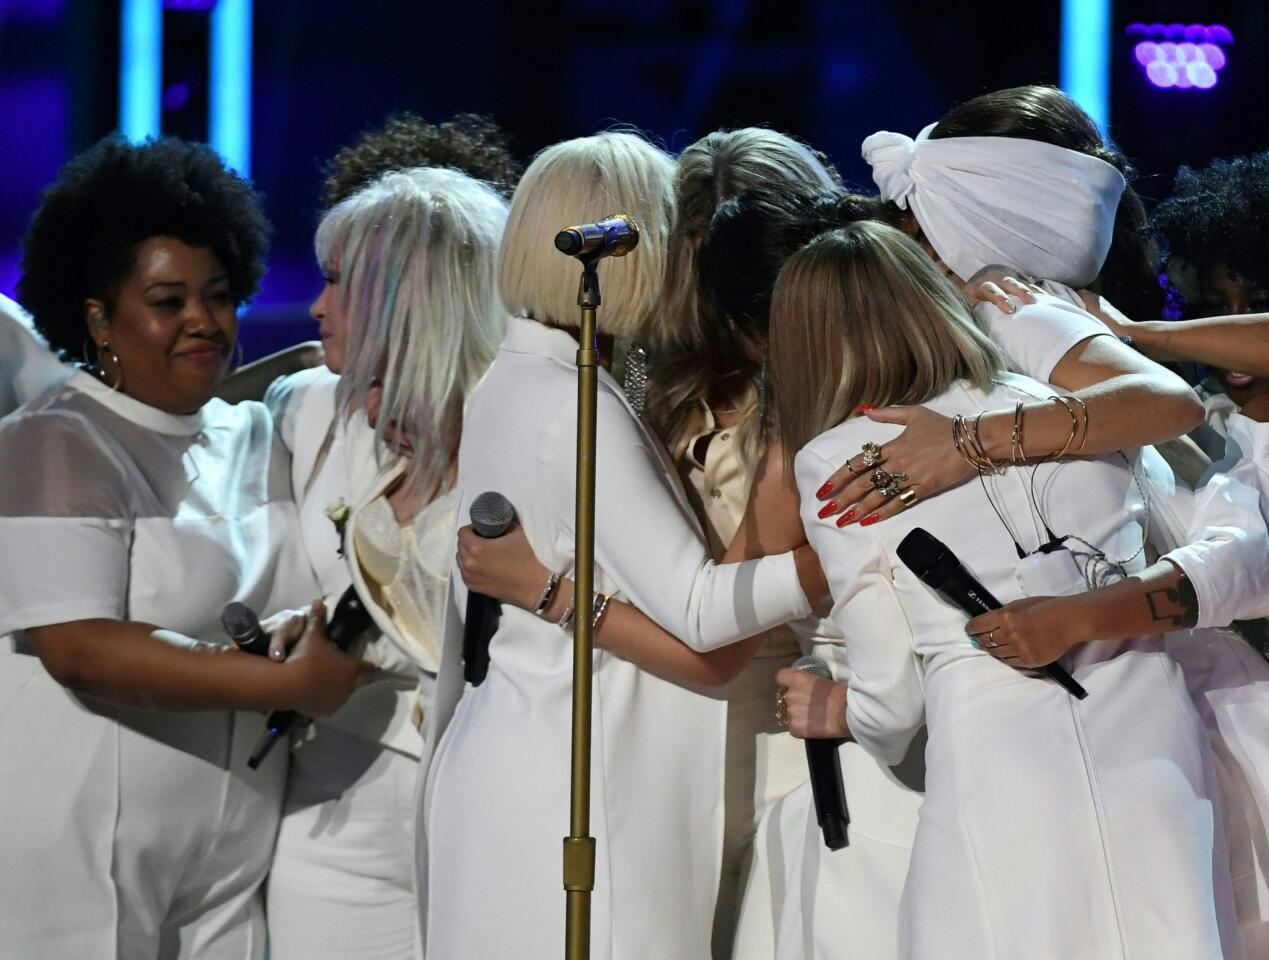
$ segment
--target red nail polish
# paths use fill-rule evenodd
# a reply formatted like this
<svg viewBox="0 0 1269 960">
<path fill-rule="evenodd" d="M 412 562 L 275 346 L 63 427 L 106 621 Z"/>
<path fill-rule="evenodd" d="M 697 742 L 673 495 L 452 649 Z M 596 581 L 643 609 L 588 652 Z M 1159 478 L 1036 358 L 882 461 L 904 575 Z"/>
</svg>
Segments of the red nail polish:
<svg viewBox="0 0 1269 960">
<path fill-rule="evenodd" d="M 871 525 L 879 520 L 878 514 L 872 513 L 865 517 L 860 521 L 860 525 L 863 526 Z"/>
<path fill-rule="evenodd" d="M 875 409 L 877 405 L 865 403 L 859 405 L 855 408 L 855 412 L 864 413 Z"/>
<path fill-rule="evenodd" d="M 857 514 L 856 510 L 851 509 L 837 519 L 837 526 L 840 528 L 853 521 Z"/>
<path fill-rule="evenodd" d="M 822 507 L 818 513 L 818 517 L 822 519 L 828 517 L 836 512 L 837 506 L 834 501 L 830 501 Z"/>
<path fill-rule="evenodd" d="M 832 481 L 827 481 L 817 490 L 816 495 L 817 499 L 824 499 L 830 492 L 832 488 Z"/>
</svg>

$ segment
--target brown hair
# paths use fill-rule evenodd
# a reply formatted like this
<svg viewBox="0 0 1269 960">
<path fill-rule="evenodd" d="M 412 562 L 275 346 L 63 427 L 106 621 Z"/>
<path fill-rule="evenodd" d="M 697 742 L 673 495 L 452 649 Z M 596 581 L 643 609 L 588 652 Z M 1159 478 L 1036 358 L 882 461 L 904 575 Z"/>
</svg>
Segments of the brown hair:
<svg viewBox="0 0 1269 960">
<path fill-rule="evenodd" d="M 790 465 L 796 452 L 814 437 L 844 420 L 859 404 L 921 404 L 943 393 L 960 379 L 985 390 L 1006 362 L 1001 352 L 977 326 L 963 298 L 917 244 L 897 229 L 867 220 L 821 236 L 790 258 L 781 272 L 774 291 L 770 324 L 770 366 L 781 440 Z"/>
</svg>

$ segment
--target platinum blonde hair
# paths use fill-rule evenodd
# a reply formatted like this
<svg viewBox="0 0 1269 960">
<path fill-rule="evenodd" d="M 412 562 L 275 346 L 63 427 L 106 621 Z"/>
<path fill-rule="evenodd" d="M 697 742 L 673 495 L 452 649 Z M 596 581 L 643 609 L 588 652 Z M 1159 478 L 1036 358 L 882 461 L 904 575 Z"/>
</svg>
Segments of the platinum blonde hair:
<svg viewBox="0 0 1269 960">
<path fill-rule="evenodd" d="M 330 210 L 320 222 L 314 243 L 320 264 L 338 267 L 340 295 L 349 320 L 348 352 L 339 389 L 342 404 L 364 405 L 370 387 L 381 384 L 382 396 L 375 431 L 376 451 L 386 459 L 385 427 L 393 423 L 410 435 L 415 450 L 409 478 L 423 494 L 442 488 L 456 454 L 464 402 L 496 354 L 507 326 L 507 316 L 496 295 L 494 282 L 497 252 L 507 215 L 506 203 L 492 187 L 449 168 L 421 168 L 387 173 Z"/>
<path fill-rule="evenodd" d="M 665 153 L 640 136 L 629 132 L 607 132 L 556 144 L 541 151 L 528 168 L 514 193 L 499 260 L 499 286 L 506 309 L 512 314 L 571 329 L 578 327 L 577 291 L 580 272 L 577 261 L 560 253 L 553 244 L 558 231 L 569 225 L 594 221 L 615 213 L 629 214 L 639 226 L 641 240 L 629 256 L 606 259 L 600 267 L 603 306 L 598 315 L 599 330 L 615 337 L 645 336 L 659 321 L 659 304 L 664 277 L 667 241 L 674 213 L 673 162 Z"/>
</svg>

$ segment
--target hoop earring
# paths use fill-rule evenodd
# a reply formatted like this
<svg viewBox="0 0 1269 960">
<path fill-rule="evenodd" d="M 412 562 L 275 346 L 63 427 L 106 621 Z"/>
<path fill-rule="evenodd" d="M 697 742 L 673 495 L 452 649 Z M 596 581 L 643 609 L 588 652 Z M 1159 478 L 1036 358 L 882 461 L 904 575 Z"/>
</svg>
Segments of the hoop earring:
<svg viewBox="0 0 1269 960">
<path fill-rule="evenodd" d="M 100 362 L 100 358 L 103 353 L 110 358 L 116 370 L 115 382 L 111 386 L 112 391 L 120 392 L 122 389 L 124 377 L 121 363 L 117 355 L 110 346 L 109 340 L 103 340 L 98 349 L 98 370 L 101 371 L 102 378 L 104 381 L 104 370 L 101 366 Z"/>
<path fill-rule="evenodd" d="M 646 405 L 647 379 L 647 351 L 639 344 L 632 344 L 626 354 L 624 362 L 623 379 L 623 389 L 629 404 L 636 415 L 642 416 Z"/>
<path fill-rule="evenodd" d="M 240 340 L 235 340 L 234 358 L 230 368 L 229 373 L 237 371 L 243 365 L 245 353 Z"/>
</svg>

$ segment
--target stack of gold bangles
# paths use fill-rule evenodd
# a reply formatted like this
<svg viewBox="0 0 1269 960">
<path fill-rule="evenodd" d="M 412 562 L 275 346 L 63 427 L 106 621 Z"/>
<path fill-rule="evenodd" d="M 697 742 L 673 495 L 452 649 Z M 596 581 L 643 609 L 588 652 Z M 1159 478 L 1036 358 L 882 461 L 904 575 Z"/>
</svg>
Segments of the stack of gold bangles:
<svg viewBox="0 0 1269 960">
<path fill-rule="evenodd" d="M 1011 464 L 1020 464 L 1032 458 L 1025 451 L 1024 403 L 1020 398 L 1015 405 L 1008 460 L 997 460 L 988 455 L 980 437 L 980 422 L 985 412 L 969 417 L 957 414 L 952 417 L 952 439 L 958 454 L 980 474 L 1001 473 Z M 1077 453 L 1084 448 L 1088 432 L 1088 412 L 1083 400 L 1073 396 L 1052 396 L 1046 402 L 1054 402 L 1063 407 L 1071 418 L 1071 431 L 1064 445 L 1041 458 L 1041 462 L 1061 459 L 1073 450 Z"/>
</svg>

